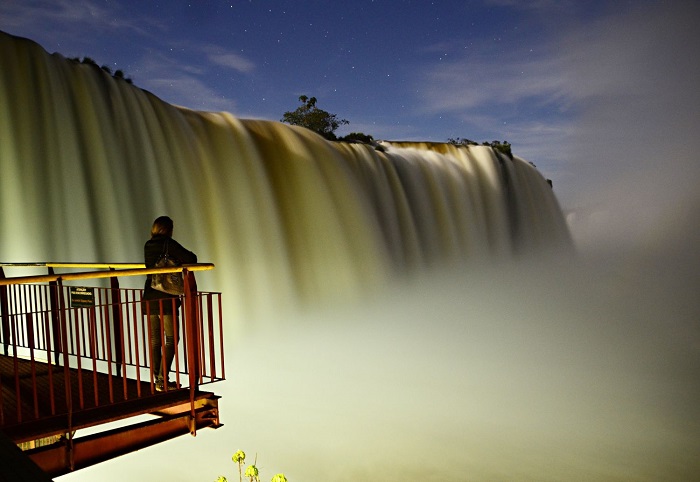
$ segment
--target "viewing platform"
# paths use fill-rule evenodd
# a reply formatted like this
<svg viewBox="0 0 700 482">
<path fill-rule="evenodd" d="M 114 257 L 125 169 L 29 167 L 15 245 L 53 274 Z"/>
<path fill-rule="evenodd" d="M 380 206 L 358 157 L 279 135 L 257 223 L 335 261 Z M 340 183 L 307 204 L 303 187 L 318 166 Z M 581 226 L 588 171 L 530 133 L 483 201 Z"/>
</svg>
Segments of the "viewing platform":
<svg viewBox="0 0 700 482">
<path fill-rule="evenodd" d="M 225 379 L 221 293 L 197 291 L 195 272 L 215 269 L 213 264 L 196 264 L 173 268 L 144 268 L 144 264 L 33 263 L 0 263 L 0 431 L 50 478 L 58 476 L 186 434 L 195 435 L 200 428 L 220 428 L 218 396 L 202 387 Z M 118 279 L 139 276 L 177 271 L 183 272 L 185 288 L 175 337 L 179 341 L 169 377 L 177 386 L 158 391 L 151 366 L 149 317 L 141 313 L 142 288 L 120 288 Z M 23 454 L 0 448 L 3 463 L 9 457 L 21 463 Z M 44 270 L 44 274 L 7 277 L 5 272 Z"/>
</svg>

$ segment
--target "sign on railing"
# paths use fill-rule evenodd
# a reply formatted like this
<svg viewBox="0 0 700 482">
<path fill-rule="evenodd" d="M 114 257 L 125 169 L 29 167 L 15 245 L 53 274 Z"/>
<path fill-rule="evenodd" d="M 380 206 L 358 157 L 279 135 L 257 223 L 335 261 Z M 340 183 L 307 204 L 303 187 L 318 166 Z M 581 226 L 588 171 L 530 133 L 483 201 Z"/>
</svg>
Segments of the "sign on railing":
<svg viewBox="0 0 700 482">
<path fill-rule="evenodd" d="M 95 296 L 94 289 L 87 287 L 70 287 L 70 306 L 73 308 L 90 308 L 95 306 Z"/>
</svg>

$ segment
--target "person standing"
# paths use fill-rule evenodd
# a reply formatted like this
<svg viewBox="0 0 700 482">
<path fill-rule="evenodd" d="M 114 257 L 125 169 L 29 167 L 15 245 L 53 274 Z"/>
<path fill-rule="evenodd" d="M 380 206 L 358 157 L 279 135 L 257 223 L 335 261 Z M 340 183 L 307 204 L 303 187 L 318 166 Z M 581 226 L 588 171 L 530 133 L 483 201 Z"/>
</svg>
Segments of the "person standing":
<svg viewBox="0 0 700 482">
<path fill-rule="evenodd" d="M 142 313 L 149 316 L 151 359 L 151 365 L 155 378 L 156 390 L 160 391 L 177 388 L 176 383 L 169 381 L 168 377 L 178 341 L 178 316 L 181 300 L 179 296 L 158 291 L 151 286 L 152 275 L 147 275 L 142 298 Z M 144 248 L 144 259 L 146 268 L 153 268 L 161 255 L 167 252 L 169 256 L 175 259 L 181 264 L 192 264 L 197 263 L 197 256 L 172 238 L 174 225 L 173 220 L 167 216 L 159 216 L 154 222 L 151 229 L 151 237 L 146 242 Z"/>
</svg>

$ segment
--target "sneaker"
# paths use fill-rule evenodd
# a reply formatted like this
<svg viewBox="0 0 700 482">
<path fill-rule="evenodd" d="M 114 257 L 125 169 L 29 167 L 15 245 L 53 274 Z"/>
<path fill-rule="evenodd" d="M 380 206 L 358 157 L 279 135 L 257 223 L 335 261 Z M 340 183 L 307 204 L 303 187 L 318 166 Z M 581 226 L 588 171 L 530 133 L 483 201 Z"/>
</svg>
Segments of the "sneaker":
<svg viewBox="0 0 700 482">
<path fill-rule="evenodd" d="M 167 390 L 175 390 L 180 388 L 180 387 L 176 382 L 168 381 L 167 384 Z"/>
<path fill-rule="evenodd" d="M 157 379 L 155 385 L 156 391 L 161 392 L 166 391 L 165 383 L 164 383 L 163 379 Z M 180 388 L 179 386 L 176 382 L 168 381 L 167 384 L 167 389 L 168 391 L 173 390 Z"/>
</svg>

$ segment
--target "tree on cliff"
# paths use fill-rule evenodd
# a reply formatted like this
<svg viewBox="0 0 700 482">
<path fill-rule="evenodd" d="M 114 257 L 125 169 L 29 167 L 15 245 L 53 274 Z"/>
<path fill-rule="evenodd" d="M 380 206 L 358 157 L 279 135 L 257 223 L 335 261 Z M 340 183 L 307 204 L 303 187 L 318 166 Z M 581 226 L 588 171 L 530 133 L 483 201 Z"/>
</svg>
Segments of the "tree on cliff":
<svg viewBox="0 0 700 482">
<path fill-rule="evenodd" d="M 504 154 L 512 160 L 513 159 L 512 148 L 511 144 L 507 141 L 502 141 L 495 140 L 491 142 L 483 142 L 482 145 L 491 147 L 495 150 L 500 152 Z M 448 138 L 448 144 L 468 146 L 473 145 L 479 145 L 478 143 L 469 139 L 465 138 L 456 138 Z"/>
<path fill-rule="evenodd" d="M 319 134 L 329 140 L 336 140 L 335 131 L 342 125 L 349 124 L 349 121 L 342 119 L 338 119 L 336 114 L 332 114 L 316 106 L 317 99 L 314 97 L 309 97 L 303 95 L 298 98 L 302 104 L 296 110 L 285 112 L 282 117 L 281 121 L 289 124 L 301 126 L 309 129 Z"/>
<path fill-rule="evenodd" d="M 95 68 L 100 68 L 107 73 L 115 78 L 125 81 L 130 84 L 134 84 L 131 78 L 126 77 L 123 71 L 119 69 L 114 72 L 112 70 L 109 66 L 103 65 L 100 67 L 96 61 L 89 57 L 85 56 L 81 59 L 77 57 L 68 58 L 68 60 L 84 64 L 89 65 Z"/>
</svg>

